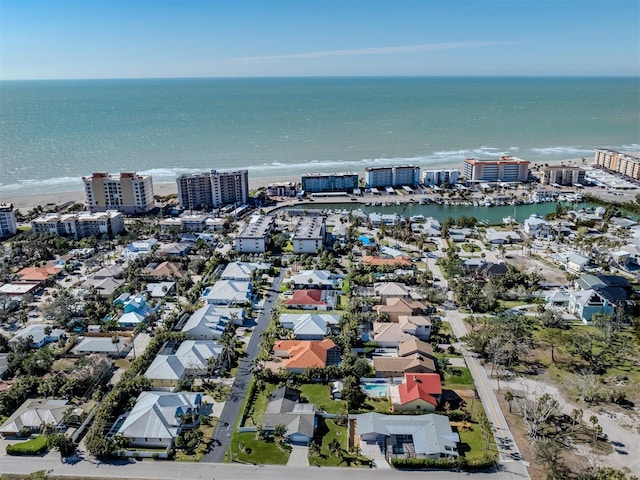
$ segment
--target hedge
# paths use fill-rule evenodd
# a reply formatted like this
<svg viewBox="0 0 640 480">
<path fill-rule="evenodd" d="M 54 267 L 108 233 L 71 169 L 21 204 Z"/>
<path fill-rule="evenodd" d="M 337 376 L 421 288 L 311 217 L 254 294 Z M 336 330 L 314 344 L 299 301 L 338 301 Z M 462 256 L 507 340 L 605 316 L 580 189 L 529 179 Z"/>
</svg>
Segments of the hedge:
<svg viewBox="0 0 640 480">
<path fill-rule="evenodd" d="M 468 462 L 463 456 L 456 459 L 438 459 L 416 458 L 391 458 L 391 465 L 398 469 L 451 469 L 455 467 L 468 471 L 486 470 L 494 466 L 495 461 L 491 460 Z"/>
<path fill-rule="evenodd" d="M 40 435 L 27 441 L 14 444 L 7 445 L 6 450 L 7 454 L 18 456 L 29 456 L 38 455 L 48 450 L 48 440 L 46 435 Z"/>
</svg>

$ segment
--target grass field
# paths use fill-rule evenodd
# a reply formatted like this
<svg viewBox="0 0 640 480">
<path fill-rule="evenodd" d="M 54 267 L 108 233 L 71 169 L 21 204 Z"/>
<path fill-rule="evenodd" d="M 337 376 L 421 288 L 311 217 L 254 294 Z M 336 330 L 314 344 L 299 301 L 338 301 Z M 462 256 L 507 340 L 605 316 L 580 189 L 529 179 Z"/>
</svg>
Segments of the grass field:
<svg viewBox="0 0 640 480">
<path fill-rule="evenodd" d="M 478 420 L 484 415 L 484 410 L 480 401 L 474 400 L 468 406 L 471 410 L 472 423 L 463 429 L 462 422 L 457 422 L 453 424 L 458 427 L 458 433 L 460 437 L 461 443 L 460 453 L 464 454 L 465 458 L 470 462 L 479 462 L 484 460 L 487 455 L 491 458 L 497 460 L 497 445 L 496 447 L 494 436 L 490 434 L 490 441 L 487 449 L 487 444 Z"/>
<path fill-rule="evenodd" d="M 334 456 L 329 450 L 329 444 L 333 439 L 337 439 L 340 443 L 343 455 L 347 457 L 348 444 L 347 431 L 346 427 L 341 427 L 335 424 L 333 420 L 330 419 L 318 418 L 318 426 L 313 440 L 321 444 L 321 451 L 320 456 L 309 456 L 310 465 L 316 464 L 320 466 L 335 466 L 344 465 L 344 459 L 339 456 Z"/>
<path fill-rule="evenodd" d="M 301 387 L 301 394 L 307 399 L 309 403 L 315 404 L 319 410 L 325 409 L 323 410 L 329 413 L 344 413 L 345 409 L 346 409 L 345 402 L 341 400 L 333 400 L 330 396 L 330 387 L 325 384 L 306 384 Z"/>
<path fill-rule="evenodd" d="M 280 448 L 274 441 L 259 440 L 255 432 L 240 432 L 234 434 L 231 442 L 231 446 L 234 460 L 256 464 L 285 465 L 289 458 L 289 453 Z M 227 461 L 228 457 L 229 452 L 227 452 Z"/>
<path fill-rule="evenodd" d="M 455 388 L 462 389 L 474 389 L 474 384 L 473 379 L 468 368 L 464 367 L 449 367 L 444 376 L 444 380 L 442 383 L 442 388 L 455 389 Z"/>
</svg>

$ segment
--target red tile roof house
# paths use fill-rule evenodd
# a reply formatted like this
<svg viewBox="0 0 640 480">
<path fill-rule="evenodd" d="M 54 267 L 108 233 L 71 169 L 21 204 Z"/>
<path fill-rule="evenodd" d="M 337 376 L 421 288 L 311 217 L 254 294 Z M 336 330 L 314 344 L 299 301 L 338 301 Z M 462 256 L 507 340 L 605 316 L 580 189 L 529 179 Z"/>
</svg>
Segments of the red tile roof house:
<svg viewBox="0 0 640 480">
<path fill-rule="evenodd" d="M 390 395 L 392 406 L 394 412 L 434 412 L 440 402 L 442 391 L 440 375 L 435 373 L 405 373 L 405 382 L 399 385 L 394 385 L 390 387 Z"/>
<path fill-rule="evenodd" d="M 288 372 L 297 373 L 303 373 L 306 369 L 314 367 L 320 368 L 324 368 L 330 365 L 338 365 L 340 362 L 340 350 L 332 340 L 326 339 L 321 341 L 280 340 L 274 344 L 274 356 L 283 359 L 284 367 Z"/>
<path fill-rule="evenodd" d="M 287 308 L 298 309 L 309 309 L 326 311 L 334 306 L 335 302 L 329 302 L 327 297 L 329 293 L 334 293 L 331 291 L 312 289 L 305 290 L 295 290 L 291 298 L 286 301 Z"/>
</svg>

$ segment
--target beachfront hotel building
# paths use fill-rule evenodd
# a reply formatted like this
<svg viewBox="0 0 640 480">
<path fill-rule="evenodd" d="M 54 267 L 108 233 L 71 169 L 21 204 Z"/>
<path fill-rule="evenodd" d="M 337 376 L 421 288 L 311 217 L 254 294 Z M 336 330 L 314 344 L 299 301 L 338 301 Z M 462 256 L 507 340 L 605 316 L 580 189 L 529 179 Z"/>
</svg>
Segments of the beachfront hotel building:
<svg viewBox="0 0 640 480">
<path fill-rule="evenodd" d="M 314 216 L 312 217 L 304 217 L 300 219 L 296 226 L 292 236 L 293 250 L 294 254 L 306 254 L 304 253 L 317 254 L 324 245 L 326 230 L 325 218 L 320 216 Z"/>
<path fill-rule="evenodd" d="M 454 185 L 458 183 L 460 171 L 456 170 L 423 170 L 422 173 L 422 183 L 427 186 L 433 185 L 438 186 L 447 184 L 448 185 Z"/>
<path fill-rule="evenodd" d="M 466 181 L 471 182 L 523 182 L 528 180 L 529 174 L 529 161 L 510 156 L 502 156 L 497 160 L 483 160 L 475 158 L 469 158 L 464 160 L 464 166 L 463 175 Z"/>
<path fill-rule="evenodd" d="M 367 188 L 388 187 L 408 186 L 413 187 L 418 185 L 420 180 L 420 167 L 409 165 L 404 166 L 372 167 L 365 168 L 365 185 Z"/>
<path fill-rule="evenodd" d="M 226 205 L 247 205 L 249 195 L 248 170 L 244 169 L 238 170 L 218 171 L 213 169 L 207 172 L 181 175 L 176 179 L 180 208 L 191 210 L 217 208 Z"/>
<path fill-rule="evenodd" d="M 17 232 L 17 226 L 15 214 L 13 204 L 9 203 L 0 203 L 0 238 L 7 236 L 15 235 Z"/>
<path fill-rule="evenodd" d="M 351 192 L 359 187 L 359 179 L 357 173 L 349 172 L 341 172 L 337 173 L 316 173 L 306 174 L 301 177 L 302 191 L 310 193 L 335 192 Z"/>
<path fill-rule="evenodd" d="M 296 182 L 278 182 L 274 183 L 270 183 L 267 187 L 267 196 L 290 197 L 295 197 L 297 193 L 296 186 Z"/>
<path fill-rule="evenodd" d="M 106 212 L 82 212 L 71 214 L 67 214 L 47 213 L 31 221 L 31 226 L 33 234 L 43 234 L 48 233 L 59 236 L 67 236 L 76 239 L 94 235 L 100 236 L 105 235 L 112 237 L 125 231 L 124 215 L 116 210 L 111 210 Z"/>
<path fill-rule="evenodd" d="M 272 234 L 275 227 L 275 216 L 255 215 L 249 219 L 248 223 L 244 226 L 236 236 L 234 243 L 234 247 L 237 252 L 246 253 L 261 253 L 265 252 L 271 240 Z"/>
<path fill-rule="evenodd" d="M 541 168 L 540 181 L 541 184 L 550 185 L 560 185 L 564 186 L 581 185 L 585 184 L 585 170 L 576 166 L 550 166 Z"/>
<path fill-rule="evenodd" d="M 594 162 L 595 166 L 602 168 L 609 171 L 623 175 L 634 180 L 640 180 L 640 158 L 636 157 L 632 155 L 615 151 L 608 149 L 595 149 L 595 157 Z"/>
<path fill-rule="evenodd" d="M 152 178 L 150 175 L 139 175 L 134 172 L 124 172 L 117 175 L 102 172 L 98 172 L 89 177 L 83 177 L 87 199 L 87 206 L 92 213 L 116 210 L 126 214 L 140 214 L 150 212 L 155 206 Z"/>
</svg>

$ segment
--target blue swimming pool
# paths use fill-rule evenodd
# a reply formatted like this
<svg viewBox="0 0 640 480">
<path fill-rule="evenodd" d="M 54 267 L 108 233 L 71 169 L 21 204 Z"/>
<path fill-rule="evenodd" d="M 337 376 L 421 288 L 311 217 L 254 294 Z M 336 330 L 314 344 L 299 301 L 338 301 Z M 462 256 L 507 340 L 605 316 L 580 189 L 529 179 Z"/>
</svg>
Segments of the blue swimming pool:
<svg viewBox="0 0 640 480">
<path fill-rule="evenodd" d="M 368 396 L 375 397 L 387 397 L 389 394 L 389 385 L 385 383 L 363 383 L 362 387 L 364 391 Z"/>
</svg>

